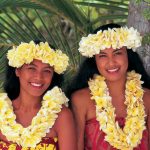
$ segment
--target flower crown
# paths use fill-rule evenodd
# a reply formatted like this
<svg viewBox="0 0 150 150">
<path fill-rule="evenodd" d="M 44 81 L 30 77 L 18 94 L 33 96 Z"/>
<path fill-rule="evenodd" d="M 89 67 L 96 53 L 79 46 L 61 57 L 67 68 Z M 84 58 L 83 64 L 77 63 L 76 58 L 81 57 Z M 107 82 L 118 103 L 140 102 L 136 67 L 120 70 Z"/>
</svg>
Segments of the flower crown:
<svg viewBox="0 0 150 150">
<path fill-rule="evenodd" d="M 7 59 L 8 57 L 9 62 L 8 62 L 10 66 L 18 68 L 22 66 L 24 64 L 28 64 L 32 62 L 34 58 L 42 61 L 43 63 L 47 63 L 51 66 L 54 67 L 54 71 L 59 74 L 63 73 L 66 69 L 67 68 L 69 59 L 67 55 L 62 53 L 61 50 L 56 50 L 56 51 L 51 48 L 47 42 L 43 43 L 43 42 L 38 43 L 40 44 L 35 44 L 32 40 L 30 43 L 22 43 L 18 46 L 17 47 L 13 47 L 13 49 L 9 50 L 7 54 Z"/>
<path fill-rule="evenodd" d="M 108 48 L 112 47 L 114 49 L 118 49 L 124 46 L 125 46 L 129 49 L 133 49 L 134 52 L 136 50 L 134 49 L 140 46 L 141 46 L 142 37 L 141 37 L 139 32 L 135 29 L 132 27 L 130 28 L 126 27 L 123 27 L 119 28 L 115 28 L 102 31 L 102 30 L 99 31 L 95 34 L 90 34 L 86 37 L 82 37 L 82 38 L 79 44 L 79 49 L 78 49 L 80 53 L 84 56 L 88 57 L 92 57 L 94 55 L 99 54 L 100 51 L 105 49 Z"/>
</svg>

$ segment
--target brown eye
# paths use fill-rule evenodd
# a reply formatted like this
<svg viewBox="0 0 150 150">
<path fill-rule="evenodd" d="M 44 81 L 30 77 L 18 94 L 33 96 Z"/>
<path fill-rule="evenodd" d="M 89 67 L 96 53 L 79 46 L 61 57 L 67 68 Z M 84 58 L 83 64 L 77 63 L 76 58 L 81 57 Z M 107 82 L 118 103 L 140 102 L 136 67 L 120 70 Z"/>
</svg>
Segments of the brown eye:
<svg viewBox="0 0 150 150">
<path fill-rule="evenodd" d="M 35 70 L 35 67 L 31 66 L 28 66 L 27 69 L 30 70 Z"/>
<path fill-rule="evenodd" d="M 99 57 L 102 58 L 107 56 L 104 54 L 100 54 Z"/>
<path fill-rule="evenodd" d="M 116 54 L 114 55 L 121 55 L 123 53 L 119 51 L 114 53 Z"/>
<path fill-rule="evenodd" d="M 121 55 L 123 53 L 121 49 L 118 49 L 114 51 L 113 54 L 116 55 Z"/>
<path fill-rule="evenodd" d="M 44 70 L 45 73 L 51 73 L 53 71 L 49 70 Z"/>
</svg>

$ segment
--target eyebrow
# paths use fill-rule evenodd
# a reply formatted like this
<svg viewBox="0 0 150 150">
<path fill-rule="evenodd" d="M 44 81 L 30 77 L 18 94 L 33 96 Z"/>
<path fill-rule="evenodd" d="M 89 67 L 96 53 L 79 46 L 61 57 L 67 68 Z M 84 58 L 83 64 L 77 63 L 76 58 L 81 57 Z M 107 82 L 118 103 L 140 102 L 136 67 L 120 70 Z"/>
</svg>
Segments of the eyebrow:
<svg viewBox="0 0 150 150">
<path fill-rule="evenodd" d="M 32 62 L 30 63 L 26 65 L 36 65 Z"/>
<path fill-rule="evenodd" d="M 29 64 L 27 65 L 32 65 L 36 67 L 37 65 L 32 62 Z M 50 69 L 52 68 L 52 67 L 48 65 L 48 66 L 43 67 L 45 68 L 48 69 L 46 68 Z"/>
<path fill-rule="evenodd" d="M 113 54 L 114 53 L 122 50 L 120 49 L 117 49 L 113 50 Z M 101 50 L 99 54 L 106 54 L 106 53 L 102 51 Z"/>
<path fill-rule="evenodd" d="M 99 54 L 106 54 L 106 53 L 102 51 L 101 50 Z"/>
<path fill-rule="evenodd" d="M 114 53 L 122 50 L 120 49 L 116 49 L 112 52 Z"/>
</svg>

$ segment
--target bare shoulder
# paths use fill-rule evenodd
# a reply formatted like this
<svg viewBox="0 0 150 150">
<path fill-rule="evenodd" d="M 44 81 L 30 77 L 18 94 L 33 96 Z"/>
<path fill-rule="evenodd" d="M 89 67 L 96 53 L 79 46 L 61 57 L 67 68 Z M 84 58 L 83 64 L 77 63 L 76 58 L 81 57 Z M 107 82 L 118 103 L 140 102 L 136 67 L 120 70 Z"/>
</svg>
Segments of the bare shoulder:
<svg viewBox="0 0 150 150">
<path fill-rule="evenodd" d="M 81 89 L 73 93 L 72 96 L 71 101 L 73 105 L 80 105 L 78 106 L 82 105 L 83 107 L 82 103 L 83 104 L 85 105 L 90 98 L 90 90 L 87 88 L 83 88 L 85 89 Z"/>
<path fill-rule="evenodd" d="M 70 127 L 73 128 L 70 126 L 73 126 L 74 122 L 72 113 L 70 109 L 65 106 L 63 106 L 61 110 L 57 115 L 58 115 L 54 125 L 53 127 L 54 131 L 58 134 L 58 133 L 62 132 L 63 128 L 68 127 L 69 127 L 68 130 Z"/>
<path fill-rule="evenodd" d="M 76 150 L 76 138 L 75 134 L 76 134 L 75 130 L 75 126 L 72 113 L 70 109 L 64 106 L 63 107 L 61 111 L 58 115 L 58 117 L 55 123 L 55 130 L 58 138 L 59 148 L 61 149 L 70 150 L 70 149 L 72 150 Z M 75 136 L 72 136 L 73 135 Z"/>
<path fill-rule="evenodd" d="M 144 88 L 144 94 L 143 98 L 146 109 L 150 110 L 150 89 L 148 89 Z"/>
<path fill-rule="evenodd" d="M 89 119 L 94 117 L 95 115 L 95 105 L 93 105 L 93 101 L 91 101 L 91 96 L 89 88 L 86 88 L 82 89 L 73 93 L 71 101 L 72 111 L 75 118 L 75 121 L 78 122 L 78 123 L 80 127 L 84 124 L 86 120 L 90 120 Z"/>
<path fill-rule="evenodd" d="M 58 115 L 58 120 L 57 118 L 58 122 L 65 122 L 70 121 L 71 118 L 72 120 L 72 113 L 70 109 L 64 106 L 63 107 L 61 111 Z"/>
<path fill-rule="evenodd" d="M 70 129 L 68 128 L 72 128 L 72 126 L 74 126 L 73 114 L 72 113 L 70 109 L 65 106 L 62 107 L 64 108 L 62 108 L 60 113 L 59 111 L 58 117 L 55 124 L 55 127 L 58 133 L 63 128 L 65 128 L 63 127 Z"/>
<path fill-rule="evenodd" d="M 148 103 L 150 103 L 150 89 L 144 88 L 144 97 L 143 97 L 145 102 Z"/>
</svg>

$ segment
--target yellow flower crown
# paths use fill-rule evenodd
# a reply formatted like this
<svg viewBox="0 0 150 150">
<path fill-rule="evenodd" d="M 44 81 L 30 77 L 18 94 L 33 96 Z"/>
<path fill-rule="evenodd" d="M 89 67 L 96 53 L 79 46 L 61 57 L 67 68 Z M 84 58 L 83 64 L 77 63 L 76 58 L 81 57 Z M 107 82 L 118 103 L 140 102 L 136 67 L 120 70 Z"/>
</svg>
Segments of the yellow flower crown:
<svg viewBox="0 0 150 150">
<path fill-rule="evenodd" d="M 18 46 L 17 47 L 13 47 L 13 49 L 9 50 L 7 54 L 7 59 L 8 57 L 9 62 L 8 62 L 10 66 L 18 68 L 22 66 L 24 64 L 28 64 L 32 62 L 34 58 L 42 61 L 43 63 L 47 63 L 51 66 L 54 67 L 54 71 L 59 74 L 63 73 L 66 69 L 67 68 L 69 59 L 67 55 L 62 53 L 62 51 L 60 50 L 56 50 L 56 51 L 51 48 L 47 42 L 43 43 L 43 42 L 38 43 L 40 44 L 35 44 L 32 40 L 30 43 L 22 43 Z"/>
<path fill-rule="evenodd" d="M 140 46 L 141 46 L 141 42 L 142 38 L 137 30 L 132 27 L 130 28 L 126 27 L 123 27 L 119 28 L 115 28 L 102 31 L 102 30 L 99 31 L 95 34 L 90 34 L 86 37 L 82 37 L 82 38 L 79 44 L 79 49 L 78 49 L 80 53 L 84 56 L 89 57 L 93 57 L 93 55 L 99 54 L 100 51 L 105 49 L 108 48 L 112 47 L 114 49 L 118 49 L 124 46 L 125 46 L 129 49 L 133 49 L 134 52 L 136 50 L 134 49 Z"/>
</svg>

